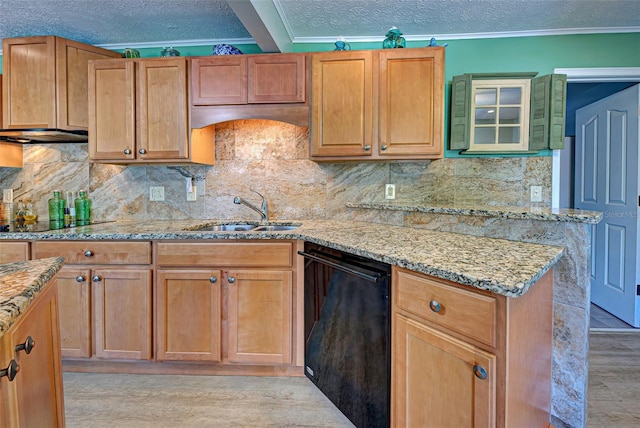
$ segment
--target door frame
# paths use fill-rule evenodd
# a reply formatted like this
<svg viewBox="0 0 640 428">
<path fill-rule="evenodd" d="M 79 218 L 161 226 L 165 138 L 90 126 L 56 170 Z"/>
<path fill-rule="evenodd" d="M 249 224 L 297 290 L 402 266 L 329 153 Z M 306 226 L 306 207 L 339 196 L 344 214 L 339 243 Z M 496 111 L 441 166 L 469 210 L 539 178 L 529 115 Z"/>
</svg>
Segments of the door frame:
<svg viewBox="0 0 640 428">
<path fill-rule="evenodd" d="M 640 82 L 640 67 L 601 67 L 597 68 L 555 68 L 553 73 L 567 75 L 567 83 L 586 82 Z M 552 198 L 551 203 L 551 208 L 558 208 L 560 203 L 560 193 L 561 163 L 562 150 L 552 150 L 552 183 L 551 194 Z"/>
</svg>

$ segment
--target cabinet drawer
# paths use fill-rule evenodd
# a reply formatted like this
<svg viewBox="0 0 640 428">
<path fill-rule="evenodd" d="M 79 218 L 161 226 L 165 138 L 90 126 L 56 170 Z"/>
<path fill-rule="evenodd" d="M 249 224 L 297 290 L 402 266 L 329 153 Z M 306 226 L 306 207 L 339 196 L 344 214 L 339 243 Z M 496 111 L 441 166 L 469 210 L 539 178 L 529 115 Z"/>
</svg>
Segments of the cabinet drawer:
<svg viewBox="0 0 640 428">
<path fill-rule="evenodd" d="M 275 267 L 288 267 L 292 265 L 292 246 L 290 242 L 261 243 L 255 242 L 231 243 L 227 242 L 213 243 L 186 243 L 162 242 L 157 244 L 157 264 L 163 266 L 213 266 L 236 267 L 260 267 L 264 266 Z"/>
<path fill-rule="evenodd" d="M 395 305 L 422 318 L 491 346 L 496 347 L 496 334 L 497 300 L 493 297 L 450 286 L 429 278 L 398 269 L 395 276 L 396 284 Z"/>
<path fill-rule="evenodd" d="M 34 258 L 58 257 L 61 256 L 65 258 L 65 264 L 151 264 L 151 247 L 150 242 L 92 241 L 66 241 L 64 242 L 36 242 L 34 245 Z"/>
<path fill-rule="evenodd" d="M 12 242 L 0 241 L 0 264 L 7 263 L 29 260 L 29 242 Z"/>
</svg>

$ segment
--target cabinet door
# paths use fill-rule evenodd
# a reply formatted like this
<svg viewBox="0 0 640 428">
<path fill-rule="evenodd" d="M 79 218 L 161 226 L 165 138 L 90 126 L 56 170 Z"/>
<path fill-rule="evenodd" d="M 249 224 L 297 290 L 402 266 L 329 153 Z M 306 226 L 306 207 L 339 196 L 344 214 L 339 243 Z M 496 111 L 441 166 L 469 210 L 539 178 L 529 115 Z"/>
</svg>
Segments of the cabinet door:
<svg viewBox="0 0 640 428">
<path fill-rule="evenodd" d="M 119 60 L 90 61 L 88 66 L 89 106 L 89 135 L 88 146 L 90 159 L 127 160 L 135 159 L 136 149 L 135 95 L 134 60 Z"/>
<path fill-rule="evenodd" d="M 3 339 L 6 346 L 5 356 L 8 350 L 21 368 L 10 386 L 12 390 L 8 395 L 12 401 L 10 409 L 11 426 L 38 427 L 64 426 L 64 416 L 61 363 L 58 323 L 58 311 L 55 285 L 50 284 L 47 289 L 39 294 L 37 299 L 9 330 Z M 17 350 L 16 346 L 26 343 L 30 336 L 35 345 L 27 355 L 26 350 Z"/>
<path fill-rule="evenodd" d="M 143 160 L 175 160 L 186 159 L 189 155 L 187 148 L 188 144 L 187 101 L 187 58 L 173 58 L 147 59 L 137 61 L 138 68 L 137 73 L 138 90 L 137 115 L 139 127 L 137 138 L 138 146 L 137 158 Z"/>
<path fill-rule="evenodd" d="M 229 333 L 228 356 L 230 362 L 251 363 L 291 364 L 292 321 L 292 271 L 244 270 L 234 270 L 227 273 L 228 295 L 228 329 Z"/>
<path fill-rule="evenodd" d="M 3 128 L 56 128 L 56 95 L 55 87 L 56 83 L 55 68 L 55 38 L 50 36 L 3 39 L 3 71 L 4 75 L 3 84 Z"/>
<path fill-rule="evenodd" d="M 159 270 L 156 281 L 156 359 L 160 361 L 172 360 L 179 361 L 205 361 L 218 362 L 221 358 L 220 348 L 221 344 L 221 304 L 220 289 L 222 282 L 221 272 L 217 270 Z"/>
<path fill-rule="evenodd" d="M 251 56 L 247 59 L 248 74 L 247 78 L 248 88 L 248 103 L 304 103 L 306 99 L 306 54 L 271 54 Z"/>
<path fill-rule="evenodd" d="M 147 269 L 97 269 L 92 273 L 93 325 L 95 340 L 95 355 L 100 358 L 147 360 L 151 358 L 151 325 L 152 321 L 151 302 L 151 271 Z"/>
<path fill-rule="evenodd" d="M 392 426 L 411 427 L 426 426 L 449 427 L 495 427 L 496 385 L 495 356 L 422 324 L 396 314 L 393 320 L 392 369 Z"/>
<path fill-rule="evenodd" d="M 373 102 L 372 51 L 355 51 L 353 52 L 332 52 L 312 54 L 311 141 L 311 156 L 372 156 Z"/>
<path fill-rule="evenodd" d="M 58 298 L 60 310 L 59 316 L 60 322 L 60 334 L 61 352 L 63 357 L 84 358 L 91 358 L 90 313 L 90 269 L 80 269 L 64 266 L 57 275 Z"/>
<path fill-rule="evenodd" d="M 222 57 L 205 57 L 193 58 L 191 62 L 191 81 L 192 103 L 197 106 L 235 104 L 247 104 L 247 59 L 241 56 L 224 56 Z"/>
<path fill-rule="evenodd" d="M 444 91 L 444 48 L 426 48 L 422 49 L 392 49 L 380 51 L 379 115 L 379 149 L 378 156 L 396 156 L 443 155 Z"/>
<path fill-rule="evenodd" d="M 121 58 L 121 54 L 62 38 L 56 37 L 56 80 L 58 95 L 57 123 L 59 128 L 87 130 L 89 116 L 87 106 L 88 80 L 87 65 L 90 60 L 113 58 Z"/>
</svg>

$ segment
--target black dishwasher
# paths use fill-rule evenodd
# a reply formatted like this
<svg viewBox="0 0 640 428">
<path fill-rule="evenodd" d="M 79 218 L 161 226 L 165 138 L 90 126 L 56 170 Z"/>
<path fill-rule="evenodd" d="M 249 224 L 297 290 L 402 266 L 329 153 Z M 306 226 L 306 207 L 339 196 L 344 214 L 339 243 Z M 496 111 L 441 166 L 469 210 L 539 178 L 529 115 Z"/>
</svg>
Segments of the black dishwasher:
<svg viewBox="0 0 640 428">
<path fill-rule="evenodd" d="M 356 427 L 389 427 L 390 387 L 390 265 L 310 243 L 305 243 L 305 252 L 299 252 L 305 259 L 305 374 L 336 406 Z"/>
</svg>

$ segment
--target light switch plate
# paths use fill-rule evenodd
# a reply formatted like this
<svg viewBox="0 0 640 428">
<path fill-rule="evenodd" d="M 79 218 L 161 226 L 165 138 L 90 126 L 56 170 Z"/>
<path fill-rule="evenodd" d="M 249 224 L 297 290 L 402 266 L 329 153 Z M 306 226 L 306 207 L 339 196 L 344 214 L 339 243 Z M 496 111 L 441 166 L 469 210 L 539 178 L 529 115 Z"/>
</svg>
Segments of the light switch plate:
<svg viewBox="0 0 640 428">
<path fill-rule="evenodd" d="M 390 200 L 395 199 L 395 185 L 393 184 L 386 184 L 385 187 L 385 199 L 386 199 Z"/>
<path fill-rule="evenodd" d="M 3 203 L 13 203 L 13 189 L 3 189 Z"/>
<path fill-rule="evenodd" d="M 530 198 L 531 202 L 542 202 L 542 187 L 540 186 L 531 186 L 531 194 Z"/>
</svg>

